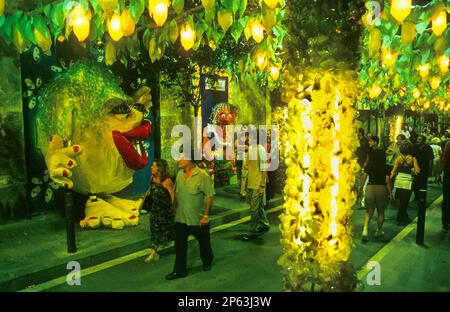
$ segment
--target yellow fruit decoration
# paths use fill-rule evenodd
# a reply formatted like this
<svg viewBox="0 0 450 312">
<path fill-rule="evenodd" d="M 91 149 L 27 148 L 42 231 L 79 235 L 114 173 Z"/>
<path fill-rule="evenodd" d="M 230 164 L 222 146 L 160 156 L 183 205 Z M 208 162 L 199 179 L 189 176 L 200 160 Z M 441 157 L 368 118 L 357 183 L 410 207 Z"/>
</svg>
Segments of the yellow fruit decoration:
<svg viewBox="0 0 450 312">
<path fill-rule="evenodd" d="M 218 12 L 217 15 L 218 22 L 221 28 L 226 32 L 232 24 L 233 22 L 233 16 L 231 11 L 226 10 L 222 10 Z"/>
<path fill-rule="evenodd" d="M 67 21 L 68 21 L 69 26 L 72 26 L 75 35 L 80 42 L 86 40 L 89 35 L 90 29 L 90 22 L 89 18 L 90 10 L 86 15 L 86 13 L 81 5 L 77 5 L 70 13 Z"/>
<path fill-rule="evenodd" d="M 410 22 L 406 22 L 402 24 L 401 40 L 403 45 L 407 45 L 411 43 L 414 39 L 415 35 L 415 27 L 414 23 Z"/>
<path fill-rule="evenodd" d="M 447 57 L 444 55 L 442 55 L 438 60 L 439 67 L 442 74 L 446 74 L 449 70 L 449 57 Z"/>
<path fill-rule="evenodd" d="M 150 0 L 149 2 L 150 14 L 153 18 L 158 27 L 162 27 L 165 23 L 167 19 L 168 15 L 168 7 L 170 6 L 170 2 L 165 0 L 161 0 L 155 1 Z"/>
<path fill-rule="evenodd" d="M 373 55 L 379 52 L 381 45 L 381 33 L 380 29 L 376 28 L 374 28 L 370 31 L 369 38 L 369 51 L 371 55 Z"/>
<path fill-rule="evenodd" d="M 49 38 L 45 38 L 43 34 L 42 34 L 36 29 L 35 28 L 33 32 L 36 40 L 37 45 L 41 48 L 43 52 L 47 52 L 51 48 L 52 44 L 52 40 L 49 36 Z"/>
<path fill-rule="evenodd" d="M 259 21 L 257 19 L 253 21 L 252 28 L 252 36 L 256 43 L 260 43 L 264 38 L 264 29 Z"/>
<path fill-rule="evenodd" d="M 441 81 L 439 77 L 435 76 L 433 76 L 430 80 L 430 85 L 433 90 L 434 90 L 438 89 Z"/>
<path fill-rule="evenodd" d="M 254 60 L 259 70 L 262 71 L 267 65 L 267 57 L 265 52 L 261 50 L 259 50 L 255 53 Z"/>
<path fill-rule="evenodd" d="M 0 16 L 3 16 L 5 7 L 5 0 L 0 0 Z"/>
<path fill-rule="evenodd" d="M 277 6 L 279 1 L 277 0 L 264 0 L 264 2 L 269 8 L 273 9 Z"/>
<path fill-rule="evenodd" d="M 121 17 L 117 14 L 114 14 L 108 23 L 108 31 L 111 37 L 114 41 L 119 41 L 123 36 L 124 35 L 122 31 Z"/>
<path fill-rule="evenodd" d="M 423 64 L 419 66 L 419 72 L 421 77 L 424 78 L 428 76 L 430 68 L 430 65 L 428 64 Z"/>
<path fill-rule="evenodd" d="M 392 0 L 391 9 L 390 11 L 392 16 L 397 20 L 400 25 L 409 15 L 411 11 L 411 7 L 412 1 L 410 0 Z"/>
<path fill-rule="evenodd" d="M 116 50 L 113 43 L 109 41 L 107 42 L 105 49 L 105 64 L 109 66 L 115 63 L 117 59 L 116 56 Z"/>
<path fill-rule="evenodd" d="M 113 11 L 117 6 L 119 1 L 117 0 L 99 0 L 99 3 L 103 10 L 104 11 L 107 13 L 109 13 Z"/>
<path fill-rule="evenodd" d="M 438 37 L 442 35 L 442 34 L 445 30 L 447 26 L 447 19 L 446 12 L 444 11 L 440 11 L 432 20 L 432 29 L 434 34 Z"/>
<path fill-rule="evenodd" d="M 214 8 L 215 4 L 215 0 L 201 0 L 202 4 L 205 9 L 205 10 L 209 10 L 213 8 Z"/>
<path fill-rule="evenodd" d="M 130 36 L 134 33 L 135 29 L 135 23 L 129 11 L 128 10 L 124 10 L 122 13 L 121 18 L 121 23 L 123 35 L 126 37 Z"/>
<path fill-rule="evenodd" d="M 272 65 L 270 68 L 270 72 L 271 78 L 275 81 L 279 79 L 280 74 L 279 67 L 275 65 Z"/>
<path fill-rule="evenodd" d="M 182 26 L 180 33 L 180 40 L 183 47 L 186 51 L 187 51 L 192 48 L 195 42 L 196 35 L 195 32 L 189 24 L 184 24 L 186 25 Z"/>
</svg>

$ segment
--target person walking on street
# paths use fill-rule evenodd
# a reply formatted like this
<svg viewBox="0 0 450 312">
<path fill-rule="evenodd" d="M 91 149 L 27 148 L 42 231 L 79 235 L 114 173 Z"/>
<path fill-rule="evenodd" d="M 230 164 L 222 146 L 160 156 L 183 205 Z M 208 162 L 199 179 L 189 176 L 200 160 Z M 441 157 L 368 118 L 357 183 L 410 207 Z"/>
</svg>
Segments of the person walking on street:
<svg viewBox="0 0 450 312">
<path fill-rule="evenodd" d="M 413 183 L 415 198 L 414 200 L 417 201 L 420 199 L 421 190 L 427 190 L 428 177 L 430 173 L 430 170 L 432 167 L 434 156 L 432 148 L 426 143 L 426 138 L 424 135 L 420 135 L 417 137 L 417 141 L 415 153 L 413 156 L 416 158 L 420 169 L 420 173 L 415 176 Z M 423 194 L 427 194 L 424 191 Z"/>
<path fill-rule="evenodd" d="M 258 143 L 258 138 L 253 132 L 249 137 L 249 143 L 250 143 L 248 155 L 249 155 L 248 166 L 247 191 L 247 199 L 250 205 L 251 216 L 249 233 L 242 236 L 243 241 L 249 241 L 257 235 L 266 232 L 270 229 L 269 221 L 265 211 L 265 196 L 267 177 L 267 171 L 268 167 L 267 160 L 267 154 L 265 148 Z"/>
<path fill-rule="evenodd" d="M 188 239 L 189 235 L 193 235 L 199 243 L 200 251 L 200 255 L 203 265 L 203 271 L 210 271 L 214 257 L 210 240 L 210 235 L 209 216 L 213 202 L 214 191 L 212 181 L 210 177 L 205 171 L 198 168 L 192 158 L 195 156 L 192 150 L 191 155 L 187 155 L 184 151 L 180 156 L 178 163 L 179 171 L 176 177 L 174 203 L 173 207 L 175 216 L 175 249 L 176 257 L 173 272 L 166 276 L 167 281 L 187 276 L 187 255 Z"/>
<path fill-rule="evenodd" d="M 152 180 L 145 198 L 145 204 L 150 216 L 150 228 L 151 246 L 149 255 L 145 260 L 145 262 L 151 262 L 159 259 L 158 248 L 165 245 L 174 240 L 174 220 L 172 212 L 172 205 L 174 196 L 173 183 L 170 177 L 167 161 L 162 159 L 158 159 L 153 162 L 151 169 L 152 171 Z"/>
<path fill-rule="evenodd" d="M 440 168 L 438 170 L 436 176 L 436 181 L 439 185 L 441 182 L 441 174 L 443 171 L 442 188 L 443 196 L 442 207 L 441 205 L 442 211 L 442 222 L 443 230 L 448 231 L 450 224 L 450 141 L 448 141 L 445 146 L 441 156 Z"/>
<path fill-rule="evenodd" d="M 396 221 L 398 225 L 403 225 L 408 224 L 411 220 L 408 215 L 407 211 L 412 190 L 413 178 L 413 174 L 420 174 L 420 169 L 416 158 L 411 155 L 413 147 L 411 143 L 408 142 L 401 145 L 400 150 L 401 155 L 396 158 L 390 177 L 392 181 L 395 177 L 394 185 L 396 197 L 400 199 L 400 205 L 397 216 Z"/>
<path fill-rule="evenodd" d="M 375 235 L 376 239 L 381 237 L 385 234 L 382 228 L 384 221 L 384 212 L 388 204 L 391 197 L 391 188 L 389 174 L 386 162 L 386 155 L 385 151 L 378 147 L 379 141 L 379 137 L 375 136 L 369 139 L 369 145 L 371 149 L 363 177 L 363 181 L 364 183 L 368 176 L 369 180 L 366 190 L 365 195 L 366 212 L 364 221 L 362 237 L 362 242 L 367 242 L 369 239 L 369 223 L 376 209 L 378 214 L 377 223 L 377 229 Z"/>
</svg>

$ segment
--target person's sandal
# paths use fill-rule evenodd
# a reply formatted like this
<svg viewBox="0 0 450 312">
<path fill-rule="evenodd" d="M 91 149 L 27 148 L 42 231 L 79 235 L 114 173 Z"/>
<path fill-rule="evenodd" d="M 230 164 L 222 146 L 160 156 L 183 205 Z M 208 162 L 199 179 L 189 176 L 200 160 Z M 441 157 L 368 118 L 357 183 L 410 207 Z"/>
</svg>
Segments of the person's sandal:
<svg viewBox="0 0 450 312">
<path fill-rule="evenodd" d="M 155 261 L 159 260 L 160 256 L 157 252 L 152 252 L 144 261 L 144 262 L 149 263 L 153 261 Z"/>
</svg>

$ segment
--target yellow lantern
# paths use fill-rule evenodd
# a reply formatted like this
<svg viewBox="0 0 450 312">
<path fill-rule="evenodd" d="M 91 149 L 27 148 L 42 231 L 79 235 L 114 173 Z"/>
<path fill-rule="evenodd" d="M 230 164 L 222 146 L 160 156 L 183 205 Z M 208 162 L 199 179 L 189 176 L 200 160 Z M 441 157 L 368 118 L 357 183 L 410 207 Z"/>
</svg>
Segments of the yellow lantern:
<svg viewBox="0 0 450 312">
<path fill-rule="evenodd" d="M 273 64 L 270 68 L 270 72 L 271 78 L 275 81 L 279 79 L 280 73 L 278 66 L 274 65 Z"/>
<path fill-rule="evenodd" d="M 428 64 L 422 64 L 421 66 L 420 64 L 419 70 L 420 76 L 423 78 L 427 77 L 429 73 L 430 65 Z"/>
<path fill-rule="evenodd" d="M 392 67 L 395 63 L 397 57 L 397 53 L 390 53 L 392 52 L 388 49 L 383 48 L 382 50 L 382 54 L 383 62 L 388 68 Z"/>
<path fill-rule="evenodd" d="M 378 84 L 374 83 L 370 89 L 369 92 L 369 97 L 373 99 L 378 97 L 381 94 L 382 90 L 380 86 Z"/>
<path fill-rule="evenodd" d="M 119 14 L 114 14 L 108 24 L 108 31 L 111 37 L 114 41 L 119 41 L 123 36 L 122 27 L 121 16 L 117 15 Z"/>
<path fill-rule="evenodd" d="M 84 11 L 83 7 L 80 5 L 78 5 L 71 11 L 67 19 L 67 23 L 74 28 L 73 29 L 75 35 L 79 41 L 79 42 L 83 42 L 89 36 L 90 28 L 90 21 L 88 16 Z M 88 14 L 90 13 L 88 10 Z"/>
<path fill-rule="evenodd" d="M 399 93 L 400 97 L 401 97 L 405 96 L 406 92 L 406 87 L 401 87 L 399 91 Z"/>
<path fill-rule="evenodd" d="M 264 0 L 264 1 L 269 8 L 274 9 L 278 4 L 278 0 Z"/>
<path fill-rule="evenodd" d="M 214 8 L 215 2 L 215 0 L 201 0 L 203 7 L 204 5 L 205 10 L 209 10 L 213 8 Z"/>
<path fill-rule="evenodd" d="M 430 85 L 433 90 L 434 90 L 438 89 L 441 81 L 439 77 L 435 76 L 433 76 L 430 81 Z"/>
<path fill-rule="evenodd" d="M 195 42 L 195 36 L 196 38 L 195 30 L 193 30 L 189 24 L 185 24 L 181 29 L 180 34 L 180 40 L 183 47 L 186 51 L 187 51 L 193 47 Z"/>
<path fill-rule="evenodd" d="M 413 91 L 413 96 L 416 100 L 417 99 L 419 98 L 421 94 L 419 89 L 415 88 Z"/>
<path fill-rule="evenodd" d="M 391 6 L 391 11 L 390 9 L 391 14 L 398 22 L 400 24 L 408 17 L 411 11 L 411 8 L 412 0 L 393 0 Z"/>
<path fill-rule="evenodd" d="M 252 36 L 256 43 L 260 43 L 264 38 L 264 29 L 259 20 L 255 20 L 252 25 Z"/>
<path fill-rule="evenodd" d="M 135 23 L 129 11 L 128 10 L 124 10 L 122 13 L 121 18 L 121 23 L 122 31 L 125 37 L 131 36 L 134 33 L 135 29 Z"/>
<path fill-rule="evenodd" d="M 99 0 L 99 3 L 103 10 L 108 14 L 114 10 L 117 6 L 119 1 L 117 0 Z"/>
<path fill-rule="evenodd" d="M 165 23 L 167 19 L 168 15 L 168 5 L 169 5 L 166 1 L 162 0 L 160 0 L 150 6 L 150 13 L 153 17 L 154 20 L 157 25 L 157 26 L 162 27 Z"/>
<path fill-rule="evenodd" d="M 423 104 L 423 108 L 426 110 L 429 109 L 430 105 L 430 102 L 428 101 Z"/>
<path fill-rule="evenodd" d="M 0 0 L 0 17 L 3 16 L 5 7 L 5 0 Z"/>
<path fill-rule="evenodd" d="M 256 52 L 255 57 L 254 55 L 255 62 L 259 70 L 262 71 L 267 65 L 267 59 L 266 55 L 264 51 L 259 50 L 259 51 Z"/>
<path fill-rule="evenodd" d="M 432 29 L 434 34 L 439 37 L 445 30 L 447 26 L 447 19 L 446 12 L 444 11 L 442 11 L 434 17 L 432 21 Z"/>
<path fill-rule="evenodd" d="M 416 111 L 416 110 L 415 106 L 411 106 L 411 111 L 414 111 L 412 112 Z"/>
<path fill-rule="evenodd" d="M 447 57 L 444 55 L 442 55 L 438 60 L 438 62 L 440 70 L 443 74 L 446 74 L 449 70 L 449 57 Z"/>
</svg>

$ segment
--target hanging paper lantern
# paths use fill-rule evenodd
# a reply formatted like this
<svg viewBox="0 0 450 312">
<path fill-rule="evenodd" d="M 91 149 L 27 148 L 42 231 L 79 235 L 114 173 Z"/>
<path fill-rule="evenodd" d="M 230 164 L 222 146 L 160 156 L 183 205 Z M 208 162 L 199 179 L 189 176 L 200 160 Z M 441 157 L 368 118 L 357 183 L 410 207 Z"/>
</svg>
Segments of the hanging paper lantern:
<svg viewBox="0 0 450 312">
<path fill-rule="evenodd" d="M 391 6 L 391 11 L 390 9 L 391 14 L 398 22 L 400 24 L 408 17 L 411 11 L 411 0 L 393 0 Z"/>
<path fill-rule="evenodd" d="M 378 97 L 381 94 L 382 90 L 380 86 L 378 84 L 374 83 L 370 89 L 369 92 L 369 97 L 373 99 Z"/>
<path fill-rule="evenodd" d="M 135 23 L 129 11 L 128 10 L 124 10 L 122 13 L 121 18 L 121 23 L 122 31 L 125 37 L 131 36 L 134 33 L 135 29 Z"/>
<path fill-rule="evenodd" d="M 426 78 L 428 76 L 430 68 L 430 65 L 428 64 L 422 64 L 421 66 L 420 64 L 419 71 L 420 75 L 422 78 Z"/>
<path fill-rule="evenodd" d="M 378 53 L 381 46 L 381 33 L 380 29 L 376 28 L 374 28 L 370 31 L 369 38 L 369 51 L 371 55 Z"/>
<path fill-rule="evenodd" d="M 395 63 L 397 57 L 397 53 L 393 53 L 388 49 L 383 48 L 382 51 L 382 56 L 383 62 L 388 68 L 392 67 Z"/>
<path fill-rule="evenodd" d="M 270 68 L 270 72 L 271 78 L 275 81 L 279 79 L 280 74 L 279 67 L 275 65 L 272 65 Z"/>
<path fill-rule="evenodd" d="M 222 29 L 222 30 L 226 32 L 231 26 L 233 23 L 233 15 L 231 11 L 227 10 L 219 10 L 217 14 L 217 19 L 219 24 Z"/>
<path fill-rule="evenodd" d="M 157 26 L 162 27 L 165 23 L 167 19 L 168 15 L 168 8 L 169 4 L 164 0 L 161 0 L 151 4 L 151 6 L 149 5 L 150 9 L 150 13 L 154 20 L 157 25 Z"/>
<path fill-rule="evenodd" d="M 266 4 L 270 9 L 274 9 L 278 4 L 279 1 L 277 0 L 264 0 L 264 1 Z"/>
<path fill-rule="evenodd" d="M 72 10 L 67 19 L 68 24 L 73 27 L 73 31 L 79 42 L 83 42 L 89 36 L 90 28 L 90 20 L 88 15 L 90 12 L 89 10 L 87 15 L 82 6 L 78 5 Z"/>
<path fill-rule="evenodd" d="M 441 81 L 439 77 L 435 76 L 433 76 L 430 80 L 430 85 L 433 90 L 434 90 L 438 89 Z"/>
<path fill-rule="evenodd" d="M 264 29 L 259 20 L 254 20 L 252 26 L 252 36 L 256 43 L 260 43 L 264 38 Z"/>
<path fill-rule="evenodd" d="M 445 30 L 447 26 L 447 18 L 446 13 L 445 11 L 441 11 L 440 13 L 435 16 L 432 20 L 432 29 L 434 34 L 438 37 L 442 35 L 442 34 Z"/>
<path fill-rule="evenodd" d="M 430 102 L 428 101 L 423 104 L 423 108 L 426 110 L 430 108 Z"/>
<path fill-rule="evenodd" d="M 195 30 L 193 30 L 189 24 L 185 24 L 181 29 L 180 34 L 180 40 L 183 47 L 186 51 L 187 51 L 193 47 L 195 42 L 196 34 L 195 35 Z"/>
<path fill-rule="evenodd" d="M 400 97 L 401 97 L 405 96 L 406 92 L 406 87 L 401 87 L 399 91 L 399 93 Z"/>
<path fill-rule="evenodd" d="M 421 96 L 421 93 L 419 89 L 415 88 L 413 91 L 413 96 L 416 100 L 417 99 Z"/>
<path fill-rule="evenodd" d="M 446 74 L 449 70 L 449 57 L 447 57 L 444 55 L 442 55 L 438 60 L 438 62 L 440 70 L 443 74 Z"/>
<path fill-rule="evenodd" d="M 116 50 L 112 42 L 108 40 L 108 41 L 105 48 L 105 62 L 108 66 L 112 65 L 116 62 L 117 58 L 116 54 Z"/>
<path fill-rule="evenodd" d="M 267 65 L 267 58 L 265 52 L 261 50 L 259 50 L 255 53 L 254 60 L 255 58 L 255 62 L 259 70 L 262 71 Z"/>
<path fill-rule="evenodd" d="M 122 17 L 117 14 L 114 14 L 108 24 L 108 31 L 111 37 L 114 41 L 119 41 L 123 36 L 121 18 Z"/>
<path fill-rule="evenodd" d="M 415 106 L 411 106 L 411 111 L 414 111 L 412 112 L 416 111 L 416 110 Z"/>
<path fill-rule="evenodd" d="M 406 22 L 402 24 L 401 39 L 403 45 L 406 45 L 412 43 L 414 39 L 415 35 L 415 24 L 411 22 Z"/>
</svg>

